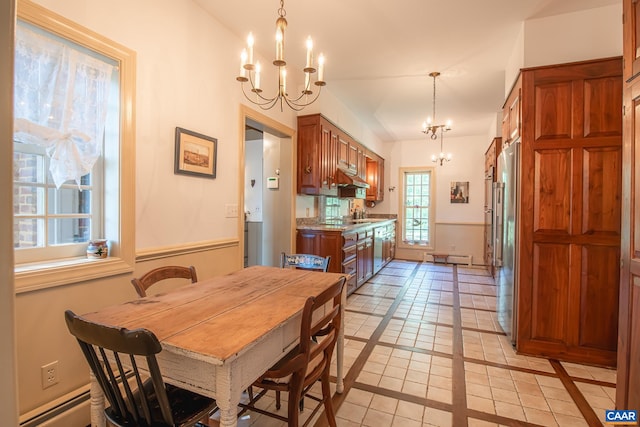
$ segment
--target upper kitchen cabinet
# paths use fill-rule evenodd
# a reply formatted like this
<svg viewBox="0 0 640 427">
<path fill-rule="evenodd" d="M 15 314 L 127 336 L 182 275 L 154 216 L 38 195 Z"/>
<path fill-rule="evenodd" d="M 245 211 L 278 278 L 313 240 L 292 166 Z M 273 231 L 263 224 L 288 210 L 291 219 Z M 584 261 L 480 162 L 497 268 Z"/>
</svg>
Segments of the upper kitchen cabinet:
<svg viewBox="0 0 640 427">
<path fill-rule="evenodd" d="M 367 204 L 371 207 L 377 203 L 384 200 L 384 159 L 374 153 L 370 153 L 366 158 L 366 180 L 369 185 L 369 187 L 366 192 L 366 198 Z"/>
<path fill-rule="evenodd" d="M 514 133 L 512 125 L 502 138 L 512 141 L 518 133 L 521 145 L 519 222 L 515 230 L 519 234 L 516 301 L 517 324 L 516 349 L 522 353 L 539 355 L 582 363 L 616 366 L 620 264 L 622 184 L 622 62 L 620 57 L 572 63 L 524 69 L 504 107 L 506 116 L 520 109 L 520 131 Z M 518 97 L 521 107 L 513 107 Z"/>
<path fill-rule="evenodd" d="M 378 155 L 370 151 L 363 145 L 356 141 L 347 133 L 319 114 L 298 116 L 297 166 L 297 194 L 337 196 L 340 176 L 347 176 L 358 177 L 363 183 L 368 180 L 368 156 L 383 161 Z M 380 166 L 381 174 L 384 166 Z M 378 201 L 383 200 L 376 195 Z M 341 170 L 339 175 L 337 169 Z"/>
<path fill-rule="evenodd" d="M 640 21 L 640 6 L 637 0 L 624 0 L 623 24 L 624 42 L 623 50 L 624 60 L 624 80 L 627 81 L 640 74 L 640 27 L 638 24 Z"/>
<path fill-rule="evenodd" d="M 514 141 L 515 141 L 520 137 L 521 123 L 521 80 L 518 78 L 508 97 L 503 110 L 502 131 L 502 138 L 505 144 L 509 144 Z"/>
<path fill-rule="evenodd" d="M 337 195 L 336 171 L 338 162 L 339 144 L 340 133 L 335 125 L 318 115 L 298 117 L 297 184 L 297 190 L 298 194 L 318 195 L 322 194 L 329 195 Z"/>
</svg>

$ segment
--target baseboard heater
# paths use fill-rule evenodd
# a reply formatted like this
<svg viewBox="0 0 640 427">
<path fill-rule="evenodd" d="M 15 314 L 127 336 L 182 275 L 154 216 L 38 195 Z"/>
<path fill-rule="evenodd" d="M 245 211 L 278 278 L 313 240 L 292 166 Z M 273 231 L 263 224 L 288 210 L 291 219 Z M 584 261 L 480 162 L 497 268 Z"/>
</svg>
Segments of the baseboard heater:
<svg viewBox="0 0 640 427">
<path fill-rule="evenodd" d="M 47 425 L 70 425 L 68 424 L 63 424 L 61 419 L 74 410 L 79 408 L 82 405 L 89 405 L 90 397 L 90 393 L 88 389 L 79 394 L 67 398 L 48 408 L 34 411 L 28 414 L 26 418 L 20 422 L 20 427 L 33 427 Z M 60 423 L 55 422 L 57 418 Z M 90 413 L 87 409 L 87 415 Z"/>
<path fill-rule="evenodd" d="M 423 261 L 431 262 L 436 263 L 436 261 L 442 262 L 444 261 L 449 264 L 464 264 L 470 267 L 472 266 L 472 255 L 448 254 L 444 254 L 444 253 L 436 255 L 436 259 L 434 259 L 433 255 L 429 253 L 425 253 L 424 256 Z"/>
</svg>

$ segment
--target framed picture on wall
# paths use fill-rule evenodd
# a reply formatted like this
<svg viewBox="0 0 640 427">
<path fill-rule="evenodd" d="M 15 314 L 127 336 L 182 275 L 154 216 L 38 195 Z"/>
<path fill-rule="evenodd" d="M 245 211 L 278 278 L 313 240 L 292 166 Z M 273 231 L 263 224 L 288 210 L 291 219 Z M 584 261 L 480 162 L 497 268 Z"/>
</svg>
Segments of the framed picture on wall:
<svg viewBox="0 0 640 427">
<path fill-rule="evenodd" d="M 469 203 L 469 181 L 465 182 L 451 182 L 451 186 L 450 201 L 452 203 Z"/>
<path fill-rule="evenodd" d="M 178 127 L 176 127 L 175 134 L 175 159 L 174 174 L 181 174 L 197 176 L 214 179 L 216 176 L 217 139 Z"/>
</svg>

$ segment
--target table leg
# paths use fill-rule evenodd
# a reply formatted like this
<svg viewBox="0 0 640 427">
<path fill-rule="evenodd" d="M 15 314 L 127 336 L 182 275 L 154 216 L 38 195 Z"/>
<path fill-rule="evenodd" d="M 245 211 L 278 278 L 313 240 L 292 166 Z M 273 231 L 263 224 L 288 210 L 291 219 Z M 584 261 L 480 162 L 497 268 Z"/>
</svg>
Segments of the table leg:
<svg viewBox="0 0 640 427">
<path fill-rule="evenodd" d="M 237 410 L 242 390 L 238 390 L 233 383 L 233 376 L 229 366 L 222 366 L 217 369 L 216 376 L 216 388 L 217 392 L 216 399 L 216 403 L 219 409 L 220 417 L 220 427 L 237 427 Z"/>
<path fill-rule="evenodd" d="M 105 406 L 105 399 L 104 394 L 92 370 L 90 373 L 90 396 L 91 418 L 91 427 L 106 427 L 106 420 L 104 412 Z"/>
<path fill-rule="evenodd" d="M 336 392 L 341 394 L 344 390 L 344 375 L 343 371 L 344 353 L 344 339 L 345 317 L 345 311 L 347 295 L 347 287 L 345 284 L 341 297 L 341 316 L 342 320 L 340 329 L 338 334 L 337 347 L 337 375 Z"/>
</svg>

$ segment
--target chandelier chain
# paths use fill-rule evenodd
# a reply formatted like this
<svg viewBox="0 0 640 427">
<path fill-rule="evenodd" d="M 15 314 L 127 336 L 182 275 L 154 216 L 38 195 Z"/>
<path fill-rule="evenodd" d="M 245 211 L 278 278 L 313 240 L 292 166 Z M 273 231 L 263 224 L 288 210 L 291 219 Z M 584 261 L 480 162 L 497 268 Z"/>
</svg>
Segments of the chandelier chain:
<svg viewBox="0 0 640 427">
<path fill-rule="evenodd" d="M 284 8 L 284 0 L 281 0 L 280 3 L 280 8 L 278 9 L 278 13 L 280 17 L 284 18 L 286 15 L 286 11 Z"/>
<path fill-rule="evenodd" d="M 436 77 L 438 76 L 434 75 L 433 76 L 433 98 L 432 102 L 433 104 L 432 106 L 433 122 L 436 123 Z"/>
</svg>

